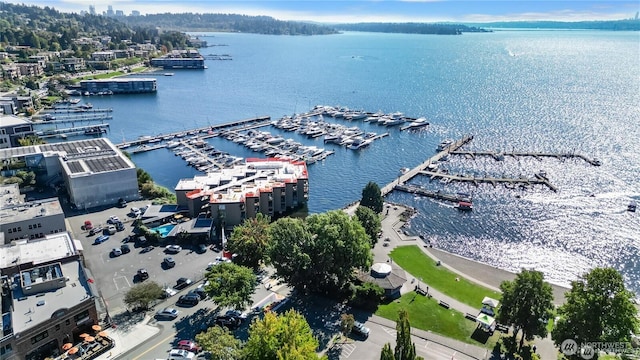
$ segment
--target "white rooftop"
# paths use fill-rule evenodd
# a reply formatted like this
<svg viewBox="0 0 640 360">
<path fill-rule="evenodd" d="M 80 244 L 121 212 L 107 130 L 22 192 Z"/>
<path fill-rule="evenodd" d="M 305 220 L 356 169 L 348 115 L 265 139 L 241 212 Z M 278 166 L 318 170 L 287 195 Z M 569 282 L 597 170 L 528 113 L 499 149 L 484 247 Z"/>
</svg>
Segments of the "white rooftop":
<svg viewBox="0 0 640 360">
<path fill-rule="evenodd" d="M 21 125 L 28 124 L 32 124 L 29 120 L 25 118 L 12 115 L 0 115 L 0 128 L 3 127 Z"/>
<path fill-rule="evenodd" d="M 16 266 L 20 264 L 32 263 L 35 265 L 54 260 L 60 259 L 77 254 L 80 249 L 76 241 L 74 241 L 67 232 L 48 235 L 41 239 L 27 240 L 18 240 L 10 244 L 0 246 L 0 269 L 3 269 Z"/>
</svg>

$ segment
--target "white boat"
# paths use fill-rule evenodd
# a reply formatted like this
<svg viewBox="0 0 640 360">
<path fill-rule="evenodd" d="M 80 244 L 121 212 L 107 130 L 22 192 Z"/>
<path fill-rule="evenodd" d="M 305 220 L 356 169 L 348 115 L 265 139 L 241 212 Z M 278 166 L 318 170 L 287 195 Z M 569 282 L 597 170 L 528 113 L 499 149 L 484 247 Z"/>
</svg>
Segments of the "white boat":
<svg viewBox="0 0 640 360">
<path fill-rule="evenodd" d="M 347 147 L 350 149 L 358 150 L 369 145 L 372 141 L 371 139 L 365 139 L 362 137 L 358 136 L 353 139 L 353 142 Z"/>
<path fill-rule="evenodd" d="M 165 76 L 171 76 L 175 75 L 175 74 L 171 72 L 167 72 L 167 73 L 162 74 Z"/>
<path fill-rule="evenodd" d="M 386 120 L 385 120 L 383 124 L 385 126 L 394 126 L 399 125 L 404 123 L 406 121 L 402 118 L 391 118 Z"/>
<path fill-rule="evenodd" d="M 636 211 L 637 205 L 636 201 L 634 200 L 633 200 L 628 204 L 627 211 L 634 212 Z"/>
<path fill-rule="evenodd" d="M 407 125 L 402 128 L 401 129 L 401 130 L 405 130 L 418 129 L 423 127 L 429 125 L 429 124 L 426 119 L 427 118 L 421 117 L 411 122 Z"/>
<path fill-rule="evenodd" d="M 170 149 L 178 147 L 180 144 L 180 142 L 176 141 L 170 141 L 168 142 L 166 147 Z"/>
<path fill-rule="evenodd" d="M 445 139 L 438 145 L 436 150 L 439 151 L 437 152 L 443 151 L 451 146 L 454 142 L 453 140 L 449 139 Z"/>
</svg>

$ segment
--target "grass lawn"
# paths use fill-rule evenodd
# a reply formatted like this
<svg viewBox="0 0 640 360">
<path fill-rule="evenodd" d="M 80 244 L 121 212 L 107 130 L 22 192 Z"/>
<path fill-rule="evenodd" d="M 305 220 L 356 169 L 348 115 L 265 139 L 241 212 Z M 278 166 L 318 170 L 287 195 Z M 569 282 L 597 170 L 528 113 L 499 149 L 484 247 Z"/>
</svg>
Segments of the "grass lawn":
<svg viewBox="0 0 640 360">
<path fill-rule="evenodd" d="M 495 299 L 501 299 L 501 294 L 497 292 L 476 284 L 464 278 L 442 266 L 438 266 L 434 260 L 422 252 L 422 250 L 415 245 L 397 247 L 390 253 L 390 257 L 401 267 L 414 277 L 421 280 L 429 286 L 461 302 L 480 309 L 484 297 L 488 296 Z M 455 280 L 459 277 L 459 281 Z"/>
<path fill-rule="evenodd" d="M 496 331 L 493 336 L 486 338 L 486 335 L 483 331 L 479 330 L 475 334 L 485 335 L 483 339 L 473 340 L 472 335 L 476 329 L 476 323 L 464 318 L 464 314 L 452 309 L 446 309 L 438 305 L 438 303 L 435 299 L 413 293 L 407 293 L 399 299 L 388 304 L 380 305 L 376 311 L 376 315 L 395 321 L 397 320 L 398 311 L 403 307 L 408 313 L 410 323 L 412 327 L 432 332 L 467 343 L 492 349 L 500 337 L 500 333 Z"/>
</svg>

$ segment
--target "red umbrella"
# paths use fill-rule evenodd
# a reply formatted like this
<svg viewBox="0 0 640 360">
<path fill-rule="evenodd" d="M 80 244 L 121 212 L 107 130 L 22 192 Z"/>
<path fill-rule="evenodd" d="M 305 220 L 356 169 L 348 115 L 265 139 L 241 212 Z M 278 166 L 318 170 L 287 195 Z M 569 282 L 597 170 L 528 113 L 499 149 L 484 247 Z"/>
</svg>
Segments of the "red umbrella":
<svg viewBox="0 0 640 360">
<path fill-rule="evenodd" d="M 64 345 L 63 343 L 62 349 L 65 350 L 65 351 L 70 349 L 73 345 L 72 343 L 65 343 Z"/>
<path fill-rule="evenodd" d="M 97 325 L 93 325 L 92 328 L 94 331 L 98 331 L 102 330 L 101 326 L 96 324 Z"/>
<path fill-rule="evenodd" d="M 68 352 L 68 353 L 72 355 L 78 352 L 80 350 L 76 347 L 71 348 Z"/>
</svg>

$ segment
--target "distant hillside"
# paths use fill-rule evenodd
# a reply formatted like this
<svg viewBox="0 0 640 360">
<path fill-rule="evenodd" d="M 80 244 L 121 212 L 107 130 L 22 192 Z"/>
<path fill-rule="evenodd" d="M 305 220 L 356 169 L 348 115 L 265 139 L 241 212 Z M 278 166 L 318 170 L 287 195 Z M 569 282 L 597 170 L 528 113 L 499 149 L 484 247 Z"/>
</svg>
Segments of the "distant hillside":
<svg viewBox="0 0 640 360">
<path fill-rule="evenodd" d="M 210 14 L 184 13 L 178 14 L 167 13 L 163 14 L 152 14 L 141 16 L 127 16 L 119 19 L 131 26 L 152 26 L 170 30 L 202 32 L 209 31 L 253 33 L 276 35 L 321 35 L 338 33 L 335 29 L 324 25 L 290 21 L 282 21 L 266 16 L 252 16 L 233 14 Z"/>
<path fill-rule="evenodd" d="M 475 23 L 470 25 L 487 27 L 490 28 L 512 28 L 535 29 L 564 29 L 587 30 L 599 30 L 622 31 L 640 31 L 640 20 L 636 18 L 637 19 L 630 19 L 606 21 L 587 21 L 571 22 L 549 21 L 525 21 L 503 22 L 481 23 Z"/>
<path fill-rule="evenodd" d="M 371 32 L 396 33 L 423 34 L 450 35 L 459 35 L 465 32 L 487 32 L 487 30 L 475 27 L 459 24 L 440 24 L 418 23 L 359 23 L 355 24 L 339 24 L 334 26 L 337 30 Z"/>
</svg>

